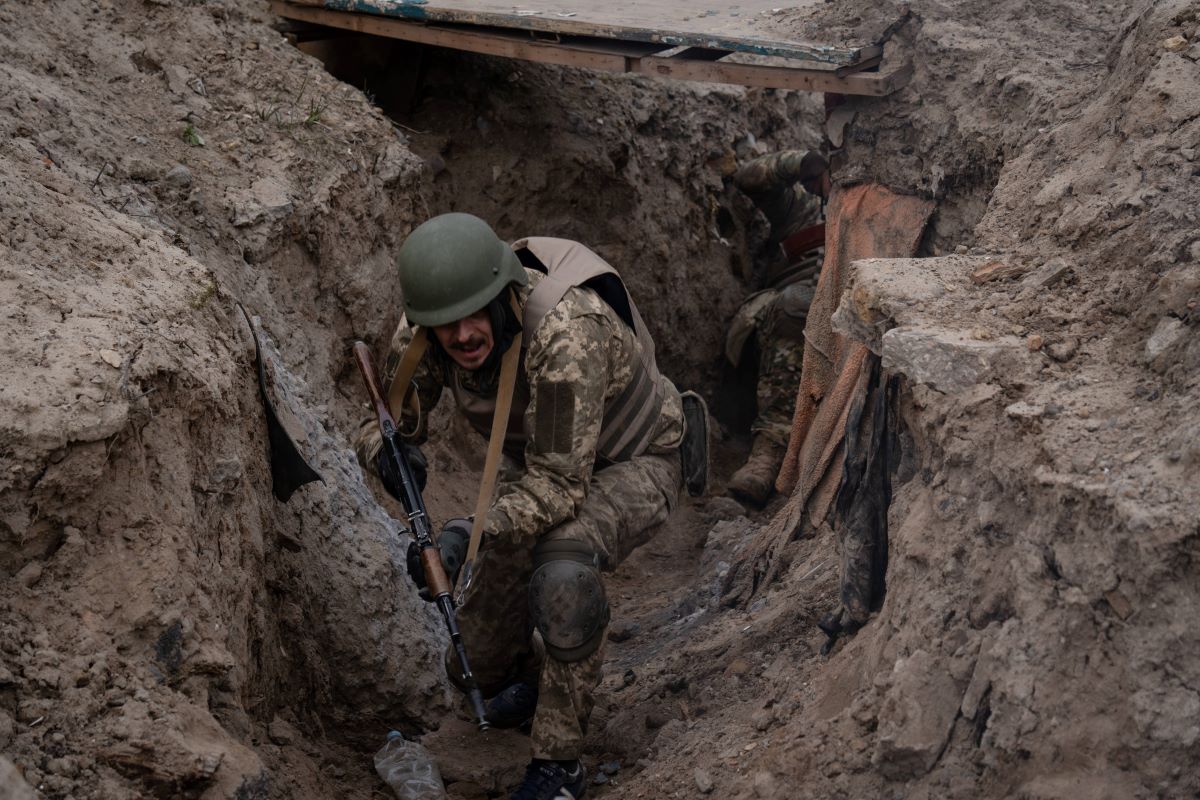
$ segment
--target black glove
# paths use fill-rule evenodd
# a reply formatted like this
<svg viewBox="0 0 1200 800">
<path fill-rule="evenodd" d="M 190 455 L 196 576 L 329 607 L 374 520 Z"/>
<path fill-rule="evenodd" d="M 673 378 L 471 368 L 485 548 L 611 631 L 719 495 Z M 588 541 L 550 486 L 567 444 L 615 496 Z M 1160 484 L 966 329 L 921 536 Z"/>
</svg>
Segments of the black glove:
<svg viewBox="0 0 1200 800">
<path fill-rule="evenodd" d="M 393 466 L 390 459 L 386 458 L 382 448 L 376 460 L 377 473 L 386 491 L 394 498 L 403 503 L 402 496 L 402 484 L 398 472 Z M 427 481 L 428 462 L 419 447 L 401 441 L 400 446 L 403 450 L 408 460 L 419 491 L 424 492 Z"/>
<path fill-rule="evenodd" d="M 452 585 L 456 582 L 467 553 L 471 529 L 471 521 L 460 517 L 446 522 L 437 540 L 440 558 Z M 417 587 L 421 598 L 429 602 L 433 600 L 429 593 L 421 557 L 419 545 L 414 541 L 409 544 L 406 555 L 406 566 L 409 577 Z"/>
</svg>

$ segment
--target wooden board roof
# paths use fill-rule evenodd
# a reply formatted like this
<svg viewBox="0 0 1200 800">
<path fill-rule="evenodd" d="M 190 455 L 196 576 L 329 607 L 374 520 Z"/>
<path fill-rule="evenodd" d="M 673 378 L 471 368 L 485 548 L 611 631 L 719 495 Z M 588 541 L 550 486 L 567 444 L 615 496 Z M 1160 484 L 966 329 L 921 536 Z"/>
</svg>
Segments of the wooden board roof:
<svg viewBox="0 0 1200 800">
<path fill-rule="evenodd" d="M 825 0 L 735 0 L 731 2 L 670 0 L 518 0 L 512 3 L 501 0 L 290 0 L 295 4 L 349 12 L 429 22 L 491 27 L 667 45 L 697 47 L 813 61 L 835 66 L 852 65 L 878 55 L 878 48 L 868 42 L 838 46 L 802 41 L 771 30 L 771 22 L 780 11 L 821 6 Z"/>
</svg>

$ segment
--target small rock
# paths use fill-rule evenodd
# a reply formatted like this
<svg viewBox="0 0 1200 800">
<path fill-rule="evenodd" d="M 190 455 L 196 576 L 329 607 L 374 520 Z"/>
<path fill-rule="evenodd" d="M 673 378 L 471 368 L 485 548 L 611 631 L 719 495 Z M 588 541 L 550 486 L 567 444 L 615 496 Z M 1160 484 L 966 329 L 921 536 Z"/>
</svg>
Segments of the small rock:
<svg viewBox="0 0 1200 800">
<path fill-rule="evenodd" d="M 770 726 L 773 720 L 773 712 L 769 709 L 759 709 L 751 716 L 751 722 L 756 730 L 760 732 L 765 732 Z"/>
<path fill-rule="evenodd" d="M 694 781 L 698 790 L 703 794 L 708 794 L 713 790 L 714 786 L 711 778 L 707 772 L 701 768 L 695 768 L 693 775 Z"/>
<path fill-rule="evenodd" d="M 130 179 L 140 182 L 147 183 L 157 180 L 161 172 L 159 166 L 149 159 L 134 156 L 128 163 L 126 171 Z"/>
<path fill-rule="evenodd" d="M 1196 157 L 1196 152 L 1197 152 L 1195 148 L 1181 148 L 1180 153 L 1183 157 L 1189 161 L 1194 161 Z"/>
<path fill-rule="evenodd" d="M 268 725 L 268 736 L 273 743 L 281 746 L 285 746 L 291 744 L 295 741 L 295 730 L 290 724 L 277 717 Z"/>
<path fill-rule="evenodd" d="M 1033 334 L 1027 337 L 1026 342 L 1028 350 L 1032 352 L 1036 352 L 1042 348 L 1045 339 L 1039 334 Z"/>
<path fill-rule="evenodd" d="M 608 639 L 613 642 L 624 642 L 636 636 L 640 631 L 640 627 L 637 623 L 619 622 L 610 626 L 608 633 Z"/>
<path fill-rule="evenodd" d="M 672 693 L 678 693 L 687 688 L 688 684 L 687 678 L 682 676 L 672 674 L 665 677 L 665 687 Z"/>
<path fill-rule="evenodd" d="M 1010 265 L 1000 261 L 992 261 L 975 270 L 971 275 L 971 279 L 974 283 L 978 284 L 1021 276 L 1029 270 L 1029 266 L 1025 264 Z"/>
<path fill-rule="evenodd" d="M 751 666 L 747 660 L 737 656 L 729 665 L 725 671 L 727 675 L 742 675 L 748 672 Z"/>
<path fill-rule="evenodd" d="M 1074 357 L 1078 350 L 1078 342 L 1074 337 L 1070 337 L 1053 342 L 1045 347 L 1045 352 L 1056 362 L 1065 362 Z"/>
<path fill-rule="evenodd" d="M 761 798 L 775 798 L 778 793 L 778 787 L 777 782 L 773 774 L 769 772 L 762 771 L 757 773 L 754 777 L 753 782 L 753 788 L 755 796 Z"/>
<path fill-rule="evenodd" d="M 1173 348 L 1175 344 L 1181 341 L 1186 336 L 1186 326 L 1181 320 L 1171 317 L 1164 317 L 1158 324 L 1146 343 L 1145 350 L 1147 361 L 1154 362 L 1165 353 Z"/>
<path fill-rule="evenodd" d="M 617 774 L 621 770 L 621 765 L 619 761 L 612 761 L 603 763 L 599 767 L 600 771 L 610 776 Z"/>
<path fill-rule="evenodd" d="M 645 718 L 645 727 L 649 730 L 656 730 L 666 725 L 671 719 L 664 713 L 656 708 L 646 713 Z"/>
<path fill-rule="evenodd" d="M 893 685 L 886 695 L 880 712 L 873 763 L 884 775 L 894 779 L 914 777 L 925 773 L 934 765 L 944 749 L 960 707 L 963 689 L 955 683 L 939 659 L 919 649 L 907 658 L 898 660 L 893 669 Z"/>
<path fill-rule="evenodd" d="M 181 164 L 177 164 L 166 173 L 164 180 L 167 184 L 179 188 L 187 188 L 192 184 L 193 178 L 191 171 L 185 166 Z"/>
<path fill-rule="evenodd" d="M 602 785 L 606 784 L 610 781 L 610 777 L 603 772 L 599 772 L 592 778 L 592 783 L 596 785 Z"/>
<path fill-rule="evenodd" d="M 1162 44 L 1163 48 L 1169 52 L 1181 52 L 1188 48 L 1188 41 L 1183 35 L 1175 35 L 1165 40 Z"/>
<path fill-rule="evenodd" d="M 207 780 L 211 778 L 219 768 L 224 758 L 224 753 L 211 753 L 201 756 L 197 771 L 200 777 Z"/>
<path fill-rule="evenodd" d="M 1133 607 L 1129 600 L 1118 590 L 1114 589 L 1106 592 L 1104 596 L 1109 605 L 1119 618 L 1123 620 L 1127 619 L 1133 612 Z"/>
<path fill-rule="evenodd" d="M 31 588 L 38 583 L 43 573 L 43 567 L 39 562 L 35 561 L 29 563 L 24 567 L 14 576 L 17 583 L 27 588 Z"/>
<path fill-rule="evenodd" d="M 1019 401 L 1010 405 L 1005 408 L 1005 413 L 1010 417 L 1018 419 L 1035 419 L 1042 416 L 1045 412 L 1044 406 L 1023 401 Z"/>
<path fill-rule="evenodd" d="M 66 757 L 50 759 L 45 767 L 50 773 L 67 777 L 73 777 L 77 776 L 79 772 L 79 768 L 73 759 Z"/>
<path fill-rule="evenodd" d="M 163 67 L 163 73 L 168 85 L 169 90 L 175 95 L 182 96 L 192 93 L 193 90 L 189 87 L 188 83 L 192 76 L 190 72 L 185 68 L 179 65 L 168 65 Z"/>
<path fill-rule="evenodd" d="M 746 515 L 746 509 L 733 498 L 724 496 L 717 496 L 708 501 L 704 507 L 704 512 L 715 519 L 724 521 L 736 519 Z"/>
<path fill-rule="evenodd" d="M 101 359 L 106 363 L 115 368 L 120 368 L 122 364 L 123 360 L 120 354 L 116 351 L 109 349 L 101 349 L 98 354 Z"/>
<path fill-rule="evenodd" d="M 1073 270 L 1073 265 L 1064 259 L 1056 258 L 1048 261 L 1022 281 L 1022 285 L 1036 291 L 1042 290 L 1051 287 L 1057 283 Z"/>
<path fill-rule="evenodd" d="M 1020 341 L 1011 337 L 1001 337 L 982 341 L 972 338 L 964 331 L 916 328 L 902 326 L 888 330 L 881 338 L 883 367 L 905 375 L 915 382 L 927 384 L 942 393 L 963 392 L 981 383 L 988 383 L 994 374 L 1014 374 L 1023 368 L 1028 357 Z"/>
</svg>

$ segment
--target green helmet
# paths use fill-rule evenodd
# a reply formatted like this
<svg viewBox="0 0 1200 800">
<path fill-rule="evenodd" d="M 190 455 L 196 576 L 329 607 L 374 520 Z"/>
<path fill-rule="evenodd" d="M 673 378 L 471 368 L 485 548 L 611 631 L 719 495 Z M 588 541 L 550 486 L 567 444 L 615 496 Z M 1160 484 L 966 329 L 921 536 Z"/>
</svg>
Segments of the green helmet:
<svg viewBox="0 0 1200 800">
<path fill-rule="evenodd" d="M 510 283 L 525 285 L 529 279 L 512 249 L 500 239 L 486 222 L 467 213 L 448 213 L 432 218 L 415 229 L 400 248 L 397 261 L 407 320 L 414 324 L 427 327 L 445 324 L 464 318 L 484 307 Z"/>
</svg>

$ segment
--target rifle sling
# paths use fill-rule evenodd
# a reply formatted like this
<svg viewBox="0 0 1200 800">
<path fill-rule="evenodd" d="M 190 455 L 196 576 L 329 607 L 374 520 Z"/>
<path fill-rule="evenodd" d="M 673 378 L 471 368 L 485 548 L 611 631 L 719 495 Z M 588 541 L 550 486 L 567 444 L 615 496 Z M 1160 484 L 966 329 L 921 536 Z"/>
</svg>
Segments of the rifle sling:
<svg viewBox="0 0 1200 800">
<path fill-rule="evenodd" d="M 469 542 L 461 573 L 461 581 L 456 594 L 456 602 L 461 602 L 473 578 L 475 561 L 480 547 L 486 517 L 496 486 L 505 437 L 510 414 L 521 354 L 523 331 L 518 331 L 502 359 L 495 410 Z M 515 311 L 519 311 L 514 298 L 513 305 Z"/>
<path fill-rule="evenodd" d="M 471 581 L 474 563 L 480 547 L 486 515 L 495 490 L 521 354 L 523 332 L 518 332 L 502 358 L 494 415 L 466 557 L 462 568 L 460 585 L 456 597 L 456 603 L 460 602 Z M 416 327 L 412 341 L 406 349 L 388 391 L 388 406 L 394 418 L 399 421 L 404 404 L 412 389 L 412 378 L 428 346 L 428 334 L 424 327 Z M 521 310 L 514 296 L 511 300 L 514 312 L 521 318 Z"/>
<path fill-rule="evenodd" d="M 415 327 L 413 338 L 406 350 L 388 389 L 387 402 L 389 410 L 399 428 L 402 421 L 402 412 L 406 399 L 412 394 L 415 402 L 415 393 L 412 380 L 418 366 L 428 346 L 428 335 L 424 327 Z"/>
</svg>

